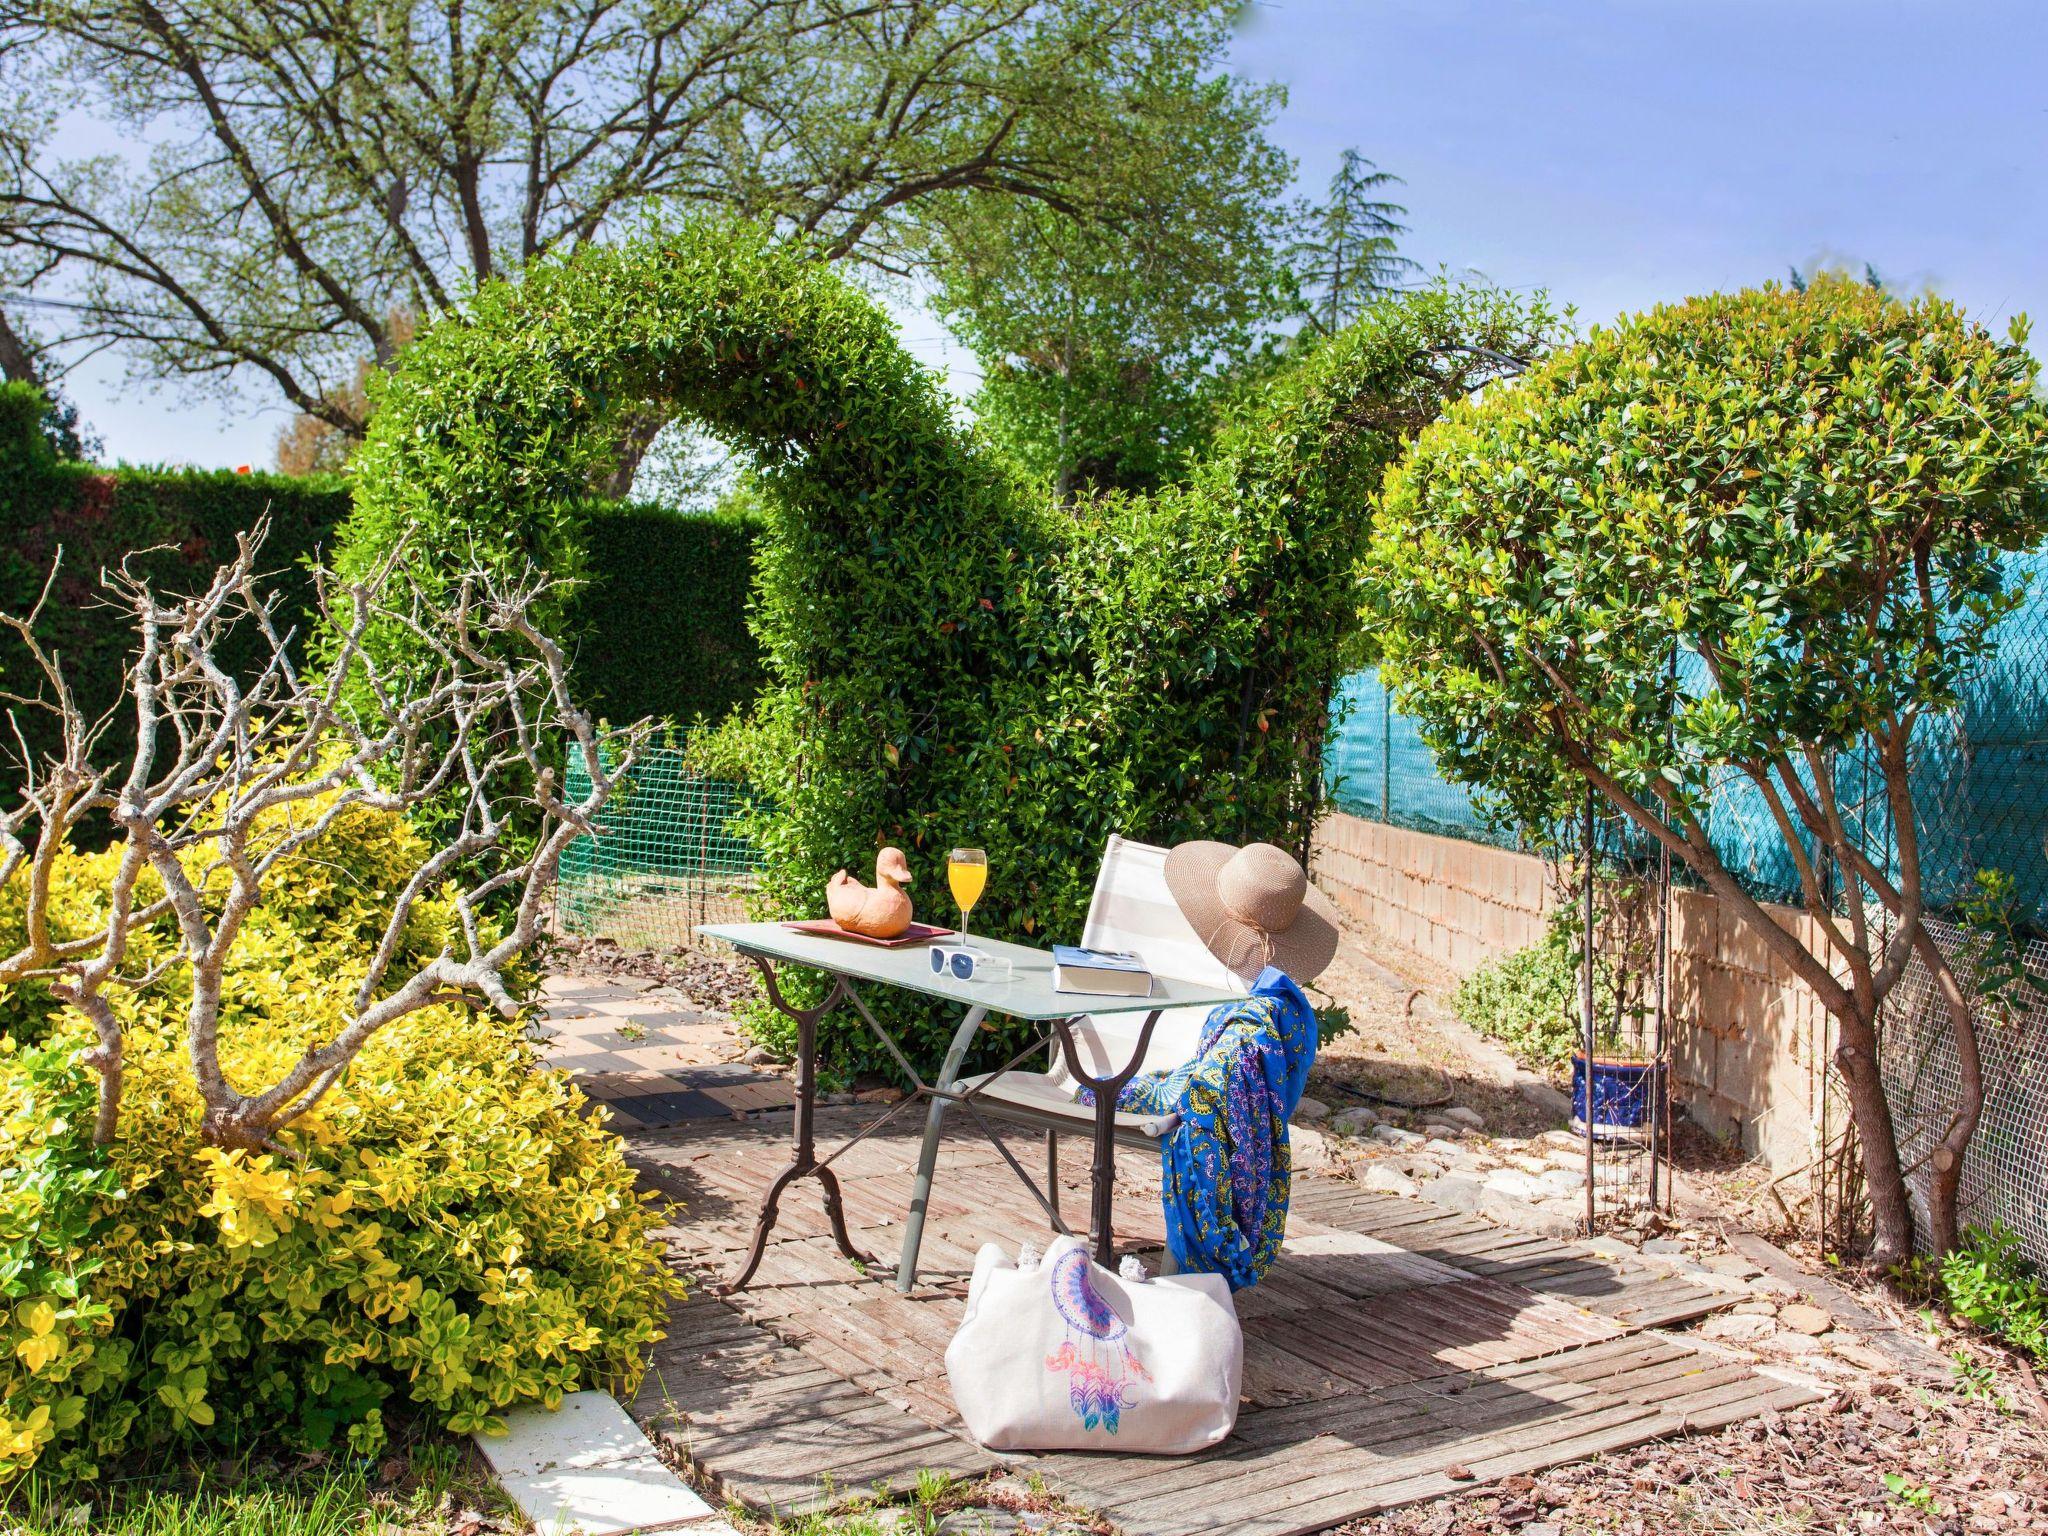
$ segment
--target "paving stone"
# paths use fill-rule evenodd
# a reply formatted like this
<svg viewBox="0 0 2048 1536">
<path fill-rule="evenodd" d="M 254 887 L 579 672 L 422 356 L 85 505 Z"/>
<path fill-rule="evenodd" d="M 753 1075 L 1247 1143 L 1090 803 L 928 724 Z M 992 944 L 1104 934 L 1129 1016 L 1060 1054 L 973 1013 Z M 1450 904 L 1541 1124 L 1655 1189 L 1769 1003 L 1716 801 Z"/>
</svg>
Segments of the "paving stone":
<svg viewBox="0 0 2048 1536">
<path fill-rule="evenodd" d="M 1633 1259 L 1637 1252 L 1628 1244 L 1618 1239 L 1608 1236 L 1599 1236 L 1590 1240 L 1586 1246 L 1595 1252 L 1607 1257 L 1623 1260 Z"/>
<path fill-rule="evenodd" d="M 695 1536 L 734 1536 L 732 1527 L 664 1464 L 643 1431 L 607 1393 L 579 1392 L 567 1395 L 555 1413 L 533 1405 L 506 1412 L 506 1435 L 473 1437 L 506 1492 L 534 1526 L 537 1536 L 621 1536 L 635 1531 L 684 1527 Z"/>
<path fill-rule="evenodd" d="M 1781 1329 L 1764 1341 L 1764 1346 L 1780 1354 L 1803 1356 L 1820 1354 L 1823 1348 L 1821 1341 L 1809 1335 Z"/>
<path fill-rule="evenodd" d="M 1757 1343 L 1775 1333 L 1775 1324 L 1770 1318 L 1750 1315 L 1723 1314 L 1709 1318 L 1699 1328 L 1702 1337 L 1733 1343 Z"/>
<path fill-rule="evenodd" d="M 1826 1344 L 1832 1354 L 1854 1366 L 1871 1373 L 1887 1375 L 1895 1374 L 1899 1368 L 1898 1363 L 1880 1351 L 1863 1345 L 1830 1338 Z"/>
<path fill-rule="evenodd" d="M 1457 1143 L 1438 1137 L 1425 1141 L 1420 1148 L 1423 1152 L 1443 1158 L 1451 1162 L 1462 1162 L 1471 1160 L 1471 1154 Z"/>
<path fill-rule="evenodd" d="M 1417 1133 L 1385 1124 L 1377 1124 L 1372 1127 L 1371 1132 L 1373 1138 L 1389 1145 L 1400 1147 L 1421 1147 L 1427 1139 Z"/>
<path fill-rule="evenodd" d="M 1712 1254 L 1700 1261 L 1705 1268 L 1719 1274 L 1739 1279 L 1747 1279 L 1761 1273 L 1760 1269 L 1750 1261 L 1738 1254 Z"/>
<path fill-rule="evenodd" d="M 1656 1257 L 1685 1257 L 1687 1253 L 1685 1246 L 1679 1240 L 1664 1238 L 1647 1240 L 1642 1246 L 1641 1252 L 1645 1255 Z"/>
<path fill-rule="evenodd" d="M 1542 1175 L 1538 1181 L 1549 1198 L 1567 1198 L 1583 1193 L 1584 1183 L 1582 1176 L 1576 1173 L 1553 1169 Z"/>
<path fill-rule="evenodd" d="M 1820 1308 L 1806 1303 L 1794 1303 L 1784 1306 L 1778 1313 L 1779 1320 L 1784 1326 L 1804 1335 L 1817 1336 L 1829 1332 L 1834 1326 L 1832 1315 Z"/>
</svg>

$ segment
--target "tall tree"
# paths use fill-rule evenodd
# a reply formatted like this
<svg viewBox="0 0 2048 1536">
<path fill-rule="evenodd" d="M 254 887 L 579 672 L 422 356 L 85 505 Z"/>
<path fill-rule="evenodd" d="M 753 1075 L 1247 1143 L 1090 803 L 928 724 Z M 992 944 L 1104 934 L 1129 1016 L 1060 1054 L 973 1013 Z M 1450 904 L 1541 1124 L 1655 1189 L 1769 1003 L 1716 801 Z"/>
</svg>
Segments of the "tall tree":
<svg viewBox="0 0 2048 1536">
<path fill-rule="evenodd" d="M 145 375 L 230 386 L 253 374 L 304 414 L 354 436 L 365 424 L 356 366 L 395 353 L 394 311 L 431 319 L 485 279 L 614 232 L 653 208 L 717 209 L 769 221 L 818 252 L 903 272 L 918 259 L 922 209 L 947 193 L 998 193 L 1081 214 L 1096 204 L 1103 167 L 1082 153 L 1131 101 L 1130 83 L 1161 64 L 1208 45 L 1225 0 L 413 0 L 0 0 L 0 44 L 14 105 L 0 108 L 0 250 L 26 253 L 46 268 L 42 282 L 85 306 L 62 341 L 120 345 Z M 119 146 L 94 154 L 65 153 L 50 102 L 113 128 Z"/>
<path fill-rule="evenodd" d="M 1401 178 L 1381 170 L 1354 148 L 1344 150 L 1325 201 L 1308 209 L 1288 254 L 1307 303 L 1305 314 L 1310 324 L 1324 333 L 1334 333 L 1353 321 L 1376 297 L 1418 270 L 1416 263 L 1398 253 L 1398 238 L 1409 230 L 1401 220 L 1407 209 L 1379 195 L 1387 188 L 1401 184 Z"/>
<path fill-rule="evenodd" d="M 1081 487 L 1145 490 L 1176 476 L 1209 431 L 1218 397 L 1268 350 L 1297 303 L 1280 251 L 1288 215 L 1281 200 L 1293 165 L 1265 136 L 1283 93 L 1210 73 L 1225 35 L 1217 28 L 1201 51 L 1132 85 L 1126 110 L 1111 122 L 1042 127 L 1068 142 L 1048 153 L 1085 157 L 1103 168 L 1093 207 L 1076 211 L 1039 201 L 950 198 L 933 219 L 937 312 L 981 356 L 986 373 L 975 403 L 981 423 L 1025 468 L 1053 485 L 1063 501 Z"/>
</svg>

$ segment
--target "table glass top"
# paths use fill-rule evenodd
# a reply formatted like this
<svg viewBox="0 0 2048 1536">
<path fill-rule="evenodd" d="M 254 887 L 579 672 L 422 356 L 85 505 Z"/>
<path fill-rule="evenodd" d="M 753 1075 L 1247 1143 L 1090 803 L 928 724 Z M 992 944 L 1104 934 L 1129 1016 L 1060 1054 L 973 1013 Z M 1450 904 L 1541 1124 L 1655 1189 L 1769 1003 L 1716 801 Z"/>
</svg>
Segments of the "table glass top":
<svg viewBox="0 0 2048 1536">
<path fill-rule="evenodd" d="M 1098 1014 L 1190 1006 L 1211 1006 L 1244 996 L 1212 984 L 1155 975 L 1150 997 L 1130 997 L 1055 991 L 1052 953 L 1029 946 L 975 936 L 970 939 L 972 947 L 1012 962 L 1008 979 L 960 981 L 949 973 L 933 974 L 924 942 L 891 949 L 826 935 L 795 931 L 775 922 L 701 925 L 696 932 L 727 942 L 743 952 L 824 969 L 857 980 L 873 981 L 1026 1020 L 1047 1020 L 1081 1013 Z"/>
</svg>

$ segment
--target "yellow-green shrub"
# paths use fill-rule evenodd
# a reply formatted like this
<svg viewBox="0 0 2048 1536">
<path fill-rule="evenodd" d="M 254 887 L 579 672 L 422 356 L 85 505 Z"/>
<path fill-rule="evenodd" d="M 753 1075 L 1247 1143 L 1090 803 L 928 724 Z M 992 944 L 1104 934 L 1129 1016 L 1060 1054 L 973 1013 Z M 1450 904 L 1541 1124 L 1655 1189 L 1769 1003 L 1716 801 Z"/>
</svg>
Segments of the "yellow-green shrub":
<svg viewBox="0 0 2048 1536">
<path fill-rule="evenodd" d="M 506 1405 L 633 1378 L 675 1285 L 649 1247 L 655 1216 L 636 1193 L 619 1147 L 565 1077 L 539 1069 L 518 1024 L 450 1008 L 419 1012 L 374 1036 L 342 1083 L 285 1134 L 283 1154 L 224 1153 L 199 1140 L 199 1101 L 183 1057 L 183 979 L 176 975 L 123 1005 L 128 1057 L 121 1135 L 104 1151 L 89 1144 L 95 1078 L 73 1059 L 90 1034 L 39 994 L 0 999 L 17 1037 L 0 1044 L 0 1479 L 45 1457 L 79 1475 L 123 1450 L 183 1437 L 230 1440 L 275 1433 L 317 1447 L 342 1434 L 359 1451 L 380 1443 L 385 1405 L 403 1405 L 457 1431 L 488 1427 Z M 425 851 L 404 821 L 360 811 L 284 874 L 237 949 L 223 1012 L 223 1067 L 243 1090 L 270 1083 L 309 1040 L 338 1028 L 380 911 Z M 73 856 L 59 870 L 63 912 L 87 922 L 114 854 Z M 437 952 L 453 913 L 426 905 L 405 940 L 418 956 Z M 171 940 L 153 930 L 136 946 L 139 966 Z M 0 925 L 19 922 L 19 903 L 0 898 Z"/>
</svg>

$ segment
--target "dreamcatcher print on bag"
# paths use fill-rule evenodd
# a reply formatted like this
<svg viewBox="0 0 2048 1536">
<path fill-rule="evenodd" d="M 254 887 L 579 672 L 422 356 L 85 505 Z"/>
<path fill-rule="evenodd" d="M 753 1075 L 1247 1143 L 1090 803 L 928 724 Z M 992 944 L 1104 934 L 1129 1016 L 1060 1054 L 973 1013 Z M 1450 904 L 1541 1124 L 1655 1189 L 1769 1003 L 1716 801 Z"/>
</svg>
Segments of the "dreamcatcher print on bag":
<svg viewBox="0 0 2048 1536">
<path fill-rule="evenodd" d="M 1067 1339 L 1046 1360 L 1047 1369 L 1069 1375 L 1069 1401 L 1086 1429 L 1101 1428 L 1112 1435 L 1118 1432 L 1122 1412 L 1138 1400 L 1136 1382 L 1150 1382 L 1151 1376 L 1127 1345 L 1128 1325 L 1097 1291 L 1090 1277 L 1090 1259 L 1085 1249 L 1074 1245 L 1045 1266 L 1051 1299 L 1067 1330 Z"/>
</svg>

